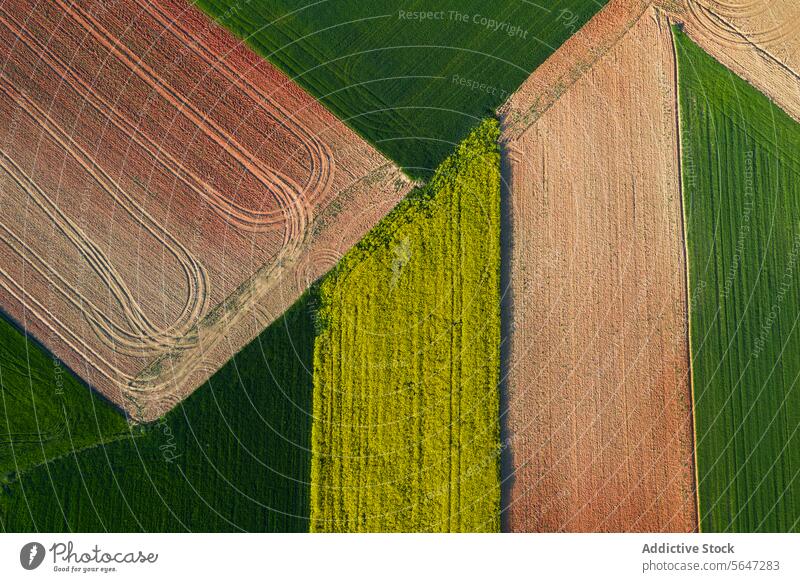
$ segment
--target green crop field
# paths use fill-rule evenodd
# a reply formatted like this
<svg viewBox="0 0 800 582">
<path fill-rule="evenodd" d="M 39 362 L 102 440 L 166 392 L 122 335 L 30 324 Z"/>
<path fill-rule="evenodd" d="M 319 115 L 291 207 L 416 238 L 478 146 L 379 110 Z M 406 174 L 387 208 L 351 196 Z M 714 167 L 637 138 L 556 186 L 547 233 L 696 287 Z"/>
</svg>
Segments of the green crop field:
<svg viewBox="0 0 800 582">
<path fill-rule="evenodd" d="M 0 485 L 13 480 L 15 475 L 44 462 L 100 443 L 131 435 L 124 417 L 114 408 L 77 380 L 63 364 L 49 355 L 37 344 L 25 336 L 13 324 L 0 316 Z"/>
<path fill-rule="evenodd" d="M 526 77 L 600 9 L 608 0 L 551 0 L 543 4 L 513 0 L 444 0 L 433 4 L 419 0 L 300 0 L 198 0 L 194 3 L 276 65 L 412 175 L 426 178 L 481 119 L 492 113 Z"/>
<path fill-rule="evenodd" d="M 497 122 L 485 121 L 444 161 L 428 185 L 412 194 L 358 244 L 320 285 L 319 333 L 315 346 L 311 521 L 313 531 L 495 531 L 499 529 L 499 360 L 500 176 Z"/>
<path fill-rule="evenodd" d="M 315 331 L 311 297 L 309 293 L 184 402 L 159 421 L 141 429 L 139 435 L 60 457 L 6 480 L 0 491 L 0 525 L 4 531 L 308 531 L 313 346 Z M 91 400 L 75 400 L 75 405 L 91 406 Z"/>
<path fill-rule="evenodd" d="M 683 174 L 690 286 L 692 350 L 701 528 L 705 531 L 800 531 L 800 324 L 800 126 L 755 89 L 720 65 L 676 28 L 675 39 L 678 52 Z"/>
</svg>

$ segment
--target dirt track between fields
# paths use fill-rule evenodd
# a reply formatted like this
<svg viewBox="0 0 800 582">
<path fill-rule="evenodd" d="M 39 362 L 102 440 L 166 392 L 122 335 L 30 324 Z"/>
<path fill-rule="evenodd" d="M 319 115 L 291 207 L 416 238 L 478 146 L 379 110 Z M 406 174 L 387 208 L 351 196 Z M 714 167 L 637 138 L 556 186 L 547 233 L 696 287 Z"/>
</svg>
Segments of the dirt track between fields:
<svg viewBox="0 0 800 582">
<path fill-rule="evenodd" d="M 589 26 L 590 36 L 567 43 L 555 56 L 562 63 L 559 74 L 534 73 L 503 109 L 508 197 L 505 210 L 511 226 L 506 238 L 510 291 L 504 308 L 507 318 L 505 430 L 508 447 L 504 501 L 506 527 L 513 531 L 693 531 L 697 523 L 695 496 L 686 290 L 675 93 L 675 72 L 671 33 L 665 15 L 636 2 L 612 2 Z"/>
<path fill-rule="evenodd" d="M 0 306 L 84 379 L 138 420 L 154 420 L 190 393 L 288 307 L 311 282 L 320 276 L 409 190 L 410 182 L 392 165 L 282 74 L 192 7 L 179 0 L 96 2 L 7 0 L 0 5 L 0 188 Z"/>
</svg>

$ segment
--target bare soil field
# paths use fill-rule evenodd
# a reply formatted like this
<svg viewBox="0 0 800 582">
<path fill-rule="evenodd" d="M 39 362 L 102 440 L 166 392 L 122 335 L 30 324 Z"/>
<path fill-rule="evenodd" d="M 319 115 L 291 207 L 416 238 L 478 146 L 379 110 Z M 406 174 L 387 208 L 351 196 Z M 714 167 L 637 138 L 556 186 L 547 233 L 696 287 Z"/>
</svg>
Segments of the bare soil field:
<svg viewBox="0 0 800 582">
<path fill-rule="evenodd" d="M 139 421 L 153 420 L 188 395 L 286 308 L 404 196 L 412 185 L 397 169 L 281 73 L 187 3 L 179 0 L 69 1 L 6 0 L 0 6 L 0 263 L 0 306 L 89 383 Z"/>
<path fill-rule="evenodd" d="M 652 0 L 610 0 L 606 6 L 559 48 L 556 52 L 534 71 L 500 109 L 504 140 L 508 141 L 517 137 L 555 103 L 575 82 L 616 45 L 650 5 Z"/>
<path fill-rule="evenodd" d="M 507 331 L 504 417 L 507 459 L 504 478 L 505 528 L 514 531 L 693 531 L 697 526 L 687 319 L 686 274 L 682 228 L 673 44 L 669 25 L 663 13 L 635 2 L 613 2 L 588 25 L 596 38 L 573 39 L 556 58 L 567 65 L 569 82 L 559 87 L 536 72 L 504 108 L 507 196 L 505 241 L 510 285 L 504 308 Z M 593 60 L 591 46 L 603 47 Z"/>
<path fill-rule="evenodd" d="M 683 24 L 685 32 L 702 48 L 725 66 L 757 88 L 793 117 L 800 122 L 800 3 L 795 0 L 680 0 L 672 9 L 673 17 Z"/>
</svg>

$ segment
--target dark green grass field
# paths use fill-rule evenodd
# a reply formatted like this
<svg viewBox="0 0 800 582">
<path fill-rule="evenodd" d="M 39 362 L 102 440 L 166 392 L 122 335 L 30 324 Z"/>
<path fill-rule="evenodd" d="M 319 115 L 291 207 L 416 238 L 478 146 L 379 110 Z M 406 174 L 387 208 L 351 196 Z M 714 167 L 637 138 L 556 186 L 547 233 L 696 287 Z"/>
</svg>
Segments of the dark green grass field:
<svg viewBox="0 0 800 582">
<path fill-rule="evenodd" d="M 315 347 L 311 522 L 313 531 L 445 532 L 449 531 L 499 531 L 500 482 L 499 478 L 500 212 L 500 163 L 497 121 L 488 121 L 476 128 L 437 171 L 430 183 L 410 196 L 359 243 L 320 285 L 320 330 Z"/>
<path fill-rule="evenodd" d="M 315 330 L 311 298 L 308 294 L 185 401 L 158 422 L 143 429 L 142 434 L 61 457 L 22 474 L 3 485 L 0 494 L 0 524 L 5 531 L 308 531 L 313 345 Z"/>
<path fill-rule="evenodd" d="M 800 285 L 800 126 L 759 92 L 707 55 L 678 30 L 674 31 L 678 52 L 683 172 L 691 304 L 691 340 L 694 380 L 700 520 L 703 531 L 800 531 Z"/>
<path fill-rule="evenodd" d="M 59 457 L 87 447 L 131 434 L 126 421 L 119 411 L 77 380 L 64 366 L 0 315 L 0 483 L 8 482 L 17 474 L 48 459 Z"/>
<path fill-rule="evenodd" d="M 281 69 L 413 176 L 426 178 L 480 120 L 493 112 L 522 81 L 605 4 L 608 0 L 550 0 L 538 3 L 521 0 L 444 0 L 433 3 L 420 0 L 249 0 L 196 0 L 195 4 L 247 42 Z M 430 17 L 411 16 L 421 11 L 436 13 Z"/>
</svg>

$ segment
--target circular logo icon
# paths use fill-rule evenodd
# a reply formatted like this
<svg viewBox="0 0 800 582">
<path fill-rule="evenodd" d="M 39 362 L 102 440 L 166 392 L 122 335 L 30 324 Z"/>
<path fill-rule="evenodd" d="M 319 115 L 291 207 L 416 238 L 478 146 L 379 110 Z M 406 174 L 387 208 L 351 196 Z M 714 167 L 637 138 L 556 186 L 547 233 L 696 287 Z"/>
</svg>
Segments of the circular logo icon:
<svg viewBox="0 0 800 582">
<path fill-rule="evenodd" d="M 45 557 L 45 549 L 43 545 L 37 542 L 30 542 L 23 546 L 20 552 L 20 562 L 23 568 L 27 570 L 33 570 L 40 566 Z"/>
</svg>

